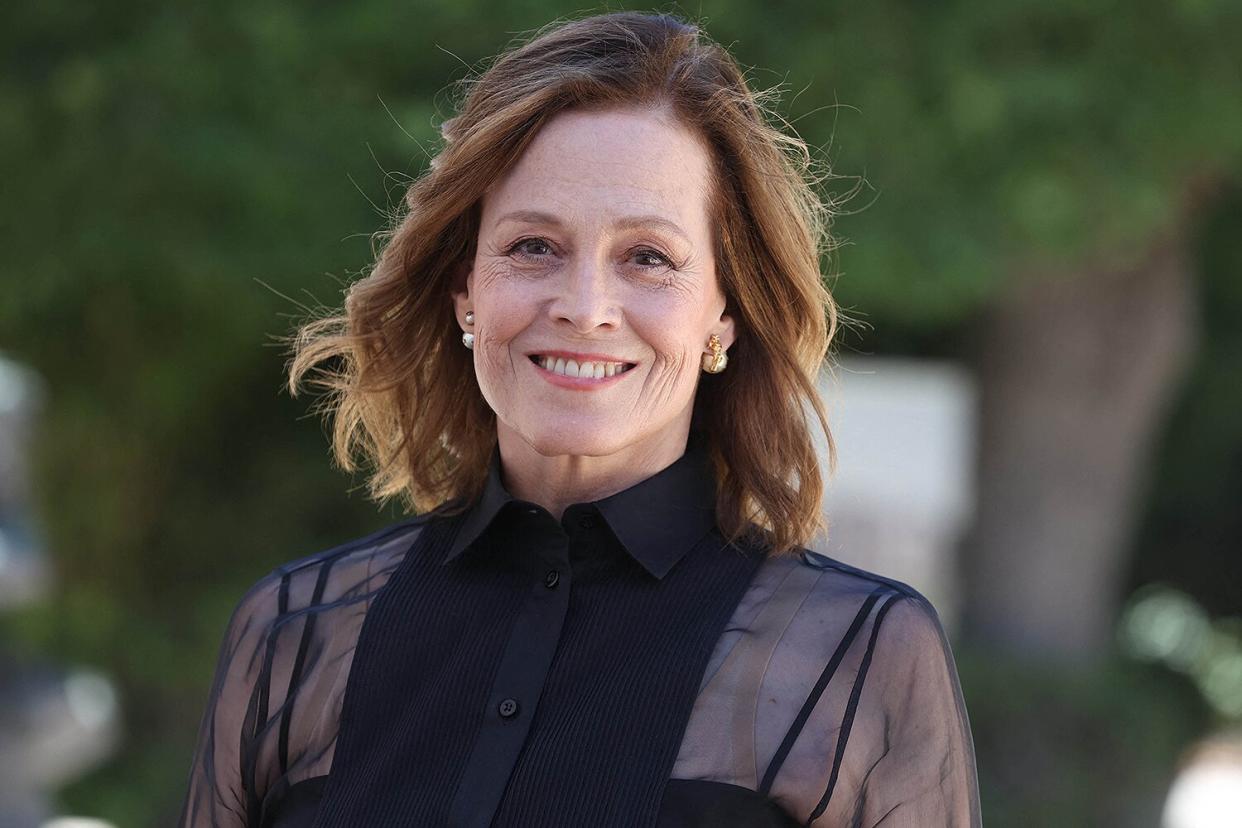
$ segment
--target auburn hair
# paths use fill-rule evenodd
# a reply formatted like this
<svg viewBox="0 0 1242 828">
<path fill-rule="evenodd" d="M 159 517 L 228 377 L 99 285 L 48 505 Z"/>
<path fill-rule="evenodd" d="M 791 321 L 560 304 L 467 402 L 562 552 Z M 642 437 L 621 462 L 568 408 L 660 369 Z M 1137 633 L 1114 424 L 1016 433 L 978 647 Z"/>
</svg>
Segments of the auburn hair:
<svg viewBox="0 0 1242 828">
<path fill-rule="evenodd" d="M 501 53 L 486 70 L 460 81 L 459 107 L 441 126 L 442 143 L 426 171 L 412 182 L 390 227 L 374 234 L 375 262 L 366 275 L 347 287 L 343 309 L 304 321 L 289 338 L 288 388 L 295 397 L 308 371 L 324 394 L 318 409 L 332 423 L 334 459 L 346 472 L 369 466 L 368 493 L 380 503 L 397 496 L 413 511 L 464 509 L 481 491 L 497 436 L 496 419 L 475 379 L 470 351 L 462 347 L 450 291 L 458 265 L 473 258 L 482 195 L 517 159 L 542 126 L 561 111 L 641 107 L 664 108 L 705 140 L 713 155 L 714 179 L 709 199 L 718 279 L 737 332 L 724 373 L 701 376 L 694 404 L 694 427 L 706 430 L 717 479 L 717 523 L 729 540 L 757 533 L 772 554 L 788 554 L 825 527 L 821 507 L 823 487 L 812 426 L 823 430 L 830 470 L 835 469 L 835 447 L 816 383 L 838 324 L 838 310 L 820 272 L 821 255 L 832 249 L 830 202 L 816 193 L 822 178 L 807 146 L 765 103 L 773 91 L 752 91 L 736 60 L 692 23 L 668 14 L 616 12 L 551 23 Z"/>
</svg>

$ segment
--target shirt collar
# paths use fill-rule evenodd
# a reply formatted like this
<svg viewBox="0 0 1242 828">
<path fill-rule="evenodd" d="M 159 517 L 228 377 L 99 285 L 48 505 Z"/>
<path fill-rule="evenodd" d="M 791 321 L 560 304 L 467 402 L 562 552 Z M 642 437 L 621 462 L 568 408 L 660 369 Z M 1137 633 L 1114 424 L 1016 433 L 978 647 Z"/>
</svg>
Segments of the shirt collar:
<svg viewBox="0 0 1242 828">
<path fill-rule="evenodd" d="M 668 467 L 622 491 L 591 502 L 627 552 L 655 577 L 662 579 L 673 567 L 715 524 L 716 482 L 704 434 L 692 429 L 685 453 Z M 509 503 L 536 509 L 535 504 L 516 499 L 502 484 L 499 447 L 493 449 L 484 490 L 466 512 L 460 529 L 443 562 L 447 564 L 459 556 L 478 539 Z"/>
</svg>

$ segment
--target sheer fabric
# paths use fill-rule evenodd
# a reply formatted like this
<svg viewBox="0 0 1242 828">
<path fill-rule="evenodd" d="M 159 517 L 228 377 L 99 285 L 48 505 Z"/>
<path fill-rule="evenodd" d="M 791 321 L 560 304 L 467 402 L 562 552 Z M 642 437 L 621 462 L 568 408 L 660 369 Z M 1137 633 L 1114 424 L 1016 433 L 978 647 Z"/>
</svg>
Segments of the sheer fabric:
<svg viewBox="0 0 1242 828">
<path fill-rule="evenodd" d="M 952 658 L 934 609 L 914 590 L 806 551 L 799 556 L 768 559 L 760 568 L 713 653 L 672 778 L 723 782 L 767 794 L 803 824 L 818 826 L 865 825 L 960 826 L 979 825 L 973 747 Z M 201 729 L 182 824 L 188 826 L 250 826 L 294 784 L 330 773 L 342 699 L 355 646 L 368 607 L 423 528 L 417 519 L 384 530 L 347 548 L 284 566 L 258 582 L 241 601 L 230 621 Z"/>
<path fill-rule="evenodd" d="M 901 826 L 980 826 L 972 737 L 951 651 L 935 609 L 913 588 L 803 549 L 796 555 L 764 558 L 754 569 L 708 657 L 660 804 L 658 826 L 720 825 Z M 420 554 L 420 536 L 445 518 L 432 514 L 400 522 L 352 543 L 281 566 L 255 584 L 240 601 L 228 625 L 200 732 L 181 820 L 184 828 L 312 825 L 329 778 L 342 729 L 342 707 L 365 618 L 408 556 Z"/>
</svg>

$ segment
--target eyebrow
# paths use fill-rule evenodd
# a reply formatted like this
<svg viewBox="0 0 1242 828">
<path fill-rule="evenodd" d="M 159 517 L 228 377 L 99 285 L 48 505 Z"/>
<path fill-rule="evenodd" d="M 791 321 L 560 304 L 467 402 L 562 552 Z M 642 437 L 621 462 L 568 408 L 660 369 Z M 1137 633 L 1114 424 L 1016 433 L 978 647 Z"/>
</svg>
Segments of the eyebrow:
<svg viewBox="0 0 1242 828">
<path fill-rule="evenodd" d="M 673 234 L 689 243 L 690 239 L 684 230 L 674 222 L 653 214 L 620 217 L 615 223 L 616 228 L 624 230 L 641 227 L 657 227 Z M 519 210 L 507 213 L 498 218 L 493 226 L 498 226 L 506 222 L 544 224 L 556 227 L 563 227 L 564 223 L 555 215 L 537 210 Z"/>
</svg>

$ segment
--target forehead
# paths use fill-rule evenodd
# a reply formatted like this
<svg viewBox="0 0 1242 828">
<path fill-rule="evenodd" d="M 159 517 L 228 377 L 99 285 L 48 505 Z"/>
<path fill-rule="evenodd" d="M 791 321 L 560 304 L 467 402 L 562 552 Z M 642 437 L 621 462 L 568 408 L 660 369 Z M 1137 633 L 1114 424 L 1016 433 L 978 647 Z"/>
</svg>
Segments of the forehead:
<svg viewBox="0 0 1242 828">
<path fill-rule="evenodd" d="M 653 212 L 700 230 L 706 222 L 706 204 L 710 174 L 710 156 L 700 136 L 682 126 L 667 110 L 614 109 L 598 111 L 567 111 L 558 114 L 539 130 L 515 165 L 488 190 L 484 198 L 484 218 L 512 209 L 544 209 L 572 218 L 599 218 L 641 211 Z"/>
</svg>

